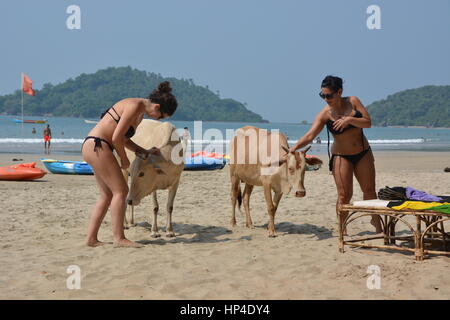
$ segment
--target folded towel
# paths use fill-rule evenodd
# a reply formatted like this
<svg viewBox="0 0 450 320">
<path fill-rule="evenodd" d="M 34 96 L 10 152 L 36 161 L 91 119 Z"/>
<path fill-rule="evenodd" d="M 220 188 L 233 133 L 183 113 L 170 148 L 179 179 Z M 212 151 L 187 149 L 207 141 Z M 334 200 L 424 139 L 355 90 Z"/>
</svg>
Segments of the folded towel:
<svg viewBox="0 0 450 320">
<path fill-rule="evenodd" d="M 426 192 L 409 187 L 406 187 L 406 195 L 409 200 L 429 201 L 440 201 L 443 199 L 442 198 L 432 195 L 426 193 Z"/>
</svg>

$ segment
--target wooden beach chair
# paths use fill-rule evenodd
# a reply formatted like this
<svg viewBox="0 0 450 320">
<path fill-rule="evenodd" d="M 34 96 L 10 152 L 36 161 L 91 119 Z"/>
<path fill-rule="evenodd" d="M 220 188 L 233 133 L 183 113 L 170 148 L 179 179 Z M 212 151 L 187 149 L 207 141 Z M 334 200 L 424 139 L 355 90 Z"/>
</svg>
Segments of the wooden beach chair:
<svg viewBox="0 0 450 320">
<path fill-rule="evenodd" d="M 339 251 L 343 253 L 345 245 L 354 247 L 373 248 L 413 252 L 417 261 L 422 261 L 427 254 L 450 255 L 450 233 L 444 231 L 444 222 L 450 220 L 450 215 L 445 213 L 428 210 L 418 210 L 408 209 L 396 210 L 386 206 L 389 201 L 379 200 L 356 201 L 351 205 L 342 205 L 338 211 L 339 245 Z M 371 236 L 366 236 L 352 237 L 344 235 L 344 230 L 348 230 L 348 226 L 359 219 L 371 215 L 378 215 L 382 220 L 383 233 Z M 396 228 L 399 224 L 399 222 L 407 227 L 410 233 L 409 235 L 396 235 Z M 442 244 L 442 250 L 433 250 L 425 248 L 437 243 Z M 341 222 L 341 215 L 346 212 L 350 213 L 345 220 Z M 384 240 L 382 245 L 373 242 L 380 239 Z M 405 247 L 406 242 L 410 245 Z"/>
</svg>

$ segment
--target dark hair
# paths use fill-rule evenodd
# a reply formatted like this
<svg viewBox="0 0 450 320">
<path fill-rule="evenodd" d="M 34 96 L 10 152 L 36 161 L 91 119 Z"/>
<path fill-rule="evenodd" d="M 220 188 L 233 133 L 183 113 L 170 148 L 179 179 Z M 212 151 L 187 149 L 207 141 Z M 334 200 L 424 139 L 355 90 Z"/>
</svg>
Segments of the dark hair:
<svg viewBox="0 0 450 320">
<path fill-rule="evenodd" d="M 148 97 L 152 103 L 159 104 L 160 106 L 160 113 L 167 114 L 171 117 L 176 110 L 178 105 L 175 96 L 171 93 L 172 89 L 169 81 L 164 81 L 158 85 L 158 88 L 152 91 Z"/>
<path fill-rule="evenodd" d="M 343 88 L 342 83 L 343 85 L 343 81 L 341 78 L 329 75 L 323 79 L 321 86 L 321 88 L 327 88 L 333 91 L 333 92 L 337 92 L 338 90 Z"/>
<path fill-rule="evenodd" d="M 184 129 L 188 129 L 188 127 L 184 127 Z"/>
</svg>

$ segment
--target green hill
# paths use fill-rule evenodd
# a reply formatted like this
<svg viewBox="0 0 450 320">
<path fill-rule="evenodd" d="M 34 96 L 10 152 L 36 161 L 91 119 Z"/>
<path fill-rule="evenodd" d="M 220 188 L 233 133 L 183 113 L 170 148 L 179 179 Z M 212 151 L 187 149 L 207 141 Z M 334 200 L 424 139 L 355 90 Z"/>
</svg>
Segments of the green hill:
<svg viewBox="0 0 450 320">
<path fill-rule="evenodd" d="M 392 126 L 396 125 L 403 126 L 416 126 L 439 127 L 450 127 L 450 86 L 430 86 L 432 85 L 413 89 L 405 90 L 388 96 L 386 99 L 374 102 L 366 107 L 372 119 L 373 124 L 379 126 Z"/>
<path fill-rule="evenodd" d="M 161 82 L 167 80 L 171 82 L 174 94 L 177 98 L 179 106 L 171 120 L 188 120 L 254 122 L 268 122 L 259 115 L 247 109 L 244 104 L 232 99 L 221 99 L 218 94 L 212 92 L 206 87 L 195 85 L 191 79 L 185 79 L 165 78 L 160 75 L 126 67 L 110 68 L 100 70 L 93 74 L 82 74 L 74 79 L 70 79 L 56 86 L 49 83 L 44 84 L 41 90 L 37 90 L 34 97 L 24 95 L 24 114 L 38 116 L 59 116 L 93 118 L 98 118 L 103 111 L 119 100 L 129 97 L 147 97 L 152 90 Z M 21 107 L 21 93 L 19 89 L 13 94 L 0 96 L 0 114 L 19 114 Z"/>
</svg>

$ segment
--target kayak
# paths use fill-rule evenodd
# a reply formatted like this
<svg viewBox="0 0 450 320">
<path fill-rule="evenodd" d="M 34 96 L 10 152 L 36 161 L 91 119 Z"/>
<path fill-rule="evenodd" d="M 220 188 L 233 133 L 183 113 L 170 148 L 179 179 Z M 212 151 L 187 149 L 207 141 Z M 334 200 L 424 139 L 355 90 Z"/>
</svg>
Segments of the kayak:
<svg viewBox="0 0 450 320">
<path fill-rule="evenodd" d="M 193 157 L 185 158 L 185 166 L 184 170 L 214 170 L 221 169 L 225 166 L 225 162 L 224 159 L 219 159 L 206 157 L 202 157 L 196 156 L 198 157 Z"/>
<path fill-rule="evenodd" d="M 193 154 L 192 152 L 191 157 L 205 157 L 210 158 L 223 159 L 229 156 L 227 156 L 227 155 L 214 152 L 200 151 L 194 153 Z"/>
<path fill-rule="evenodd" d="M 315 171 L 320 169 L 321 168 L 321 164 L 309 165 L 307 163 L 306 170 L 307 171 Z M 313 155 L 306 155 L 306 158 L 317 158 L 318 160 L 318 157 Z"/>
<path fill-rule="evenodd" d="M 46 123 L 46 120 L 23 120 L 23 123 L 29 123 L 42 124 Z M 12 121 L 16 123 L 22 123 L 22 120 L 20 119 L 13 119 Z"/>
<path fill-rule="evenodd" d="M 30 163 L 25 163 L 13 165 L 5 167 L 0 167 L 0 180 L 25 180 L 25 181 L 37 179 L 42 178 L 47 172 L 39 168 L 35 168 L 36 162 Z"/>
<path fill-rule="evenodd" d="M 229 155 L 213 152 L 202 151 L 198 151 L 194 153 L 192 153 L 190 157 L 199 157 L 214 158 L 219 160 L 223 160 L 227 163 L 229 162 L 230 158 L 230 156 Z"/>
<path fill-rule="evenodd" d="M 66 161 L 62 160 L 44 159 L 42 157 L 41 161 L 50 172 L 56 174 L 71 174 L 88 175 L 92 175 L 93 171 L 90 165 L 83 161 Z"/>
</svg>

